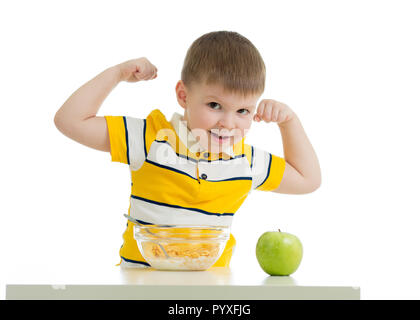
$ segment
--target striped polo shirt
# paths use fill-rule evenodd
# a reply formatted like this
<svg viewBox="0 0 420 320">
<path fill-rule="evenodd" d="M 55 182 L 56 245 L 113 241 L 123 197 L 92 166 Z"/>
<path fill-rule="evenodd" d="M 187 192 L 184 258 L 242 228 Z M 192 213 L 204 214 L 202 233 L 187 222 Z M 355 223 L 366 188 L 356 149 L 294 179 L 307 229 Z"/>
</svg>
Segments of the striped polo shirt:
<svg viewBox="0 0 420 320">
<path fill-rule="evenodd" d="M 159 109 L 155 109 L 144 119 L 122 116 L 105 116 L 109 133 L 111 160 L 127 164 L 131 174 L 131 189 L 129 215 L 143 224 L 231 226 L 234 215 L 252 190 L 270 191 L 279 187 L 285 168 L 285 160 L 266 151 L 244 143 L 245 138 L 219 153 L 209 152 L 202 147 L 195 138 L 180 114 L 175 112 L 169 122 Z M 120 256 L 123 261 L 142 266 L 150 266 L 141 255 L 133 235 L 134 223 L 128 221 L 123 237 L 123 244 L 120 249 Z M 234 236 L 230 233 L 230 237 L 222 254 L 214 266 L 228 266 L 236 243 Z"/>
</svg>

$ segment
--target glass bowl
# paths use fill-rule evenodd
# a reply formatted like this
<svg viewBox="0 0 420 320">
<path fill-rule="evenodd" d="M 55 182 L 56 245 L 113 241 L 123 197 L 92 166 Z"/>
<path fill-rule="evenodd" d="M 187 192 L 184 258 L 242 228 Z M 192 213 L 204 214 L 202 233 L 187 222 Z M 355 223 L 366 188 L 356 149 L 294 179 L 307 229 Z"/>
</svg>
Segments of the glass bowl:
<svg viewBox="0 0 420 320">
<path fill-rule="evenodd" d="M 222 254 L 230 234 L 230 228 L 221 226 L 189 226 L 185 225 L 181 226 L 153 225 L 134 225 L 134 236 L 137 242 L 138 247 L 142 255 L 149 264 L 154 268 L 160 270 L 205 270 L 211 267 Z"/>
</svg>

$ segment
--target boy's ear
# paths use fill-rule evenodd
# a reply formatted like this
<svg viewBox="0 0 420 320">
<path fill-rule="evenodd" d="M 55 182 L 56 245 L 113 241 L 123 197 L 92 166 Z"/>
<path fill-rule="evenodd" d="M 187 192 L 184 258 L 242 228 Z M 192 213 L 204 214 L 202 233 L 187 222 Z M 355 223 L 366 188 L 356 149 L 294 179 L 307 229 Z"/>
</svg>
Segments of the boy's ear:
<svg viewBox="0 0 420 320">
<path fill-rule="evenodd" d="M 186 108 L 186 98 L 187 94 L 185 86 L 182 80 L 179 80 L 176 85 L 176 95 L 178 102 L 179 103 L 181 107 Z"/>
</svg>

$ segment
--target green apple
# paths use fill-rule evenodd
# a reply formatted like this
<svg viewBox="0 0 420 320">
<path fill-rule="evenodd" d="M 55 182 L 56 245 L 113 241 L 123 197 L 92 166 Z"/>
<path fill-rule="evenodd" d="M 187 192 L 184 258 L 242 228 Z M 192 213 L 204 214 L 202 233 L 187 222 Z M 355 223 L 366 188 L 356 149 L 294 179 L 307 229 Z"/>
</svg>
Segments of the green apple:
<svg viewBox="0 0 420 320">
<path fill-rule="evenodd" d="M 259 238 L 256 247 L 256 257 L 262 269 L 270 275 L 277 276 L 286 276 L 291 274 L 296 271 L 300 264 L 303 253 L 303 248 L 301 242 L 295 235 L 279 231 L 269 231 L 262 234 Z"/>
</svg>

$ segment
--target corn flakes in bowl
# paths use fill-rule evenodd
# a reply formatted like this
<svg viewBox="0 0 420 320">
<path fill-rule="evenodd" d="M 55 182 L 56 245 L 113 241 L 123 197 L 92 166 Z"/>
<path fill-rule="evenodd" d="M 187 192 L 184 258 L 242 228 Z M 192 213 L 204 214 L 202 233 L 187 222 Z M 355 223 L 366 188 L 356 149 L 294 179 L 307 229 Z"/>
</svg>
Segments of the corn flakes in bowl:
<svg viewBox="0 0 420 320">
<path fill-rule="evenodd" d="M 134 225 L 134 236 L 137 242 L 138 247 L 142 255 L 149 264 L 154 268 L 160 270 L 201 270 L 205 270 L 211 267 L 222 254 L 230 234 L 230 228 L 223 226 L 173 226 L 151 225 Z"/>
</svg>

